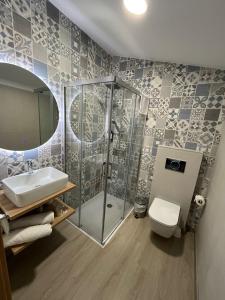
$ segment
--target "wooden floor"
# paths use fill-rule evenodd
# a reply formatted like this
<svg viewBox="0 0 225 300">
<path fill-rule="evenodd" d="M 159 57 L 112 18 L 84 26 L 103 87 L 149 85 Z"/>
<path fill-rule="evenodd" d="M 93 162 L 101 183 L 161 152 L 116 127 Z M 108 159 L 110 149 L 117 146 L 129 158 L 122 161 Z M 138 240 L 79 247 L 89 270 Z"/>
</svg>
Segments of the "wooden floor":
<svg viewBox="0 0 225 300">
<path fill-rule="evenodd" d="M 14 300 L 34 300 L 38 299 L 59 300 L 90 300 L 131 300 L 135 299 L 144 300 L 194 300 L 194 242 L 193 234 L 189 233 L 183 238 L 166 240 L 150 232 L 149 218 L 136 219 L 131 215 L 116 234 L 111 242 L 103 249 L 67 222 L 60 224 L 52 235 L 35 243 L 15 258 L 11 257 L 8 258 Z"/>
</svg>

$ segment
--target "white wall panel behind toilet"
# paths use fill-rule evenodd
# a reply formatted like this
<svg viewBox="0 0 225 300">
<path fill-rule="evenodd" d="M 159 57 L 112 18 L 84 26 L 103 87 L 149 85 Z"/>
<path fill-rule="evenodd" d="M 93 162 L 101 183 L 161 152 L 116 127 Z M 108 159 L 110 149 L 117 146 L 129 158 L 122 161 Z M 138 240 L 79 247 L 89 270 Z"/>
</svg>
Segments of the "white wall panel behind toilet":
<svg viewBox="0 0 225 300">
<path fill-rule="evenodd" d="M 154 170 L 152 186 L 151 191 L 150 202 L 156 197 L 158 197 L 176 204 L 180 205 L 181 209 L 181 226 L 184 227 L 186 223 L 195 187 L 197 180 L 202 159 L 202 154 L 203 153 L 191 150 L 174 148 L 165 146 L 159 146 L 156 159 Z M 166 169 L 166 161 L 168 158 L 174 160 L 186 162 L 184 172 L 180 172 L 168 169 Z"/>
</svg>

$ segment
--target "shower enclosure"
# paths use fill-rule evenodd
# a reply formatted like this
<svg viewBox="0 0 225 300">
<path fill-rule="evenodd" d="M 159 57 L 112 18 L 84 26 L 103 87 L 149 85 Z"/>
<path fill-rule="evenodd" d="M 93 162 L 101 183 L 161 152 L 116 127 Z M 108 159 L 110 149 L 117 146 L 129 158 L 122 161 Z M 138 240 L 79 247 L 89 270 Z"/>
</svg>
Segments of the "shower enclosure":
<svg viewBox="0 0 225 300">
<path fill-rule="evenodd" d="M 65 87 L 65 170 L 73 182 L 77 184 L 77 188 L 66 196 L 65 201 L 76 209 L 76 213 L 70 218 L 71 222 L 80 228 L 103 245 L 108 238 L 132 209 L 137 188 L 138 173 L 142 142 L 145 117 L 139 114 L 139 110 L 141 97 L 139 92 L 115 76 L 110 76 L 105 78 L 90 80 L 80 81 Z"/>
</svg>

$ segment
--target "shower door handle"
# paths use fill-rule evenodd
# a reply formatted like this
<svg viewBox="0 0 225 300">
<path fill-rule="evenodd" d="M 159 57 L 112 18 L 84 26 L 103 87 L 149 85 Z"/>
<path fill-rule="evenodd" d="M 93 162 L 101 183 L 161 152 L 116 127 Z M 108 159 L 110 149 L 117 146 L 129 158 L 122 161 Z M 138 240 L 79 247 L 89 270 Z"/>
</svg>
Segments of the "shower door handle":
<svg viewBox="0 0 225 300">
<path fill-rule="evenodd" d="M 107 178 L 110 179 L 112 178 L 112 163 L 108 163 L 108 171 Z M 102 167 L 102 172 L 103 176 L 106 176 L 106 162 L 103 162 Z"/>
<path fill-rule="evenodd" d="M 108 163 L 108 174 L 107 178 L 110 179 L 112 178 L 112 163 Z"/>
</svg>

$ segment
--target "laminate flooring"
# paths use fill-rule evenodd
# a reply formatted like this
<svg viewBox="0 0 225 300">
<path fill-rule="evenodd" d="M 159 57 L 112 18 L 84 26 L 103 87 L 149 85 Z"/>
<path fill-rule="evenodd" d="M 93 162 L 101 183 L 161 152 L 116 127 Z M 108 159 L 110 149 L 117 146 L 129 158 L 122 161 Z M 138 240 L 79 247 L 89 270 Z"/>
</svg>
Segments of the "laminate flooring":
<svg viewBox="0 0 225 300">
<path fill-rule="evenodd" d="M 66 221 L 58 225 L 51 236 L 35 242 L 31 246 L 15 257 L 8 257 L 8 263 L 13 293 L 13 300 L 73 300 L 178 300 L 194 300 L 194 233 L 188 233 L 180 239 L 172 238 L 167 240 L 151 232 L 149 218 L 135 219 L 131 214 L 109 243 L 102 248 Z"/>
</svg>

